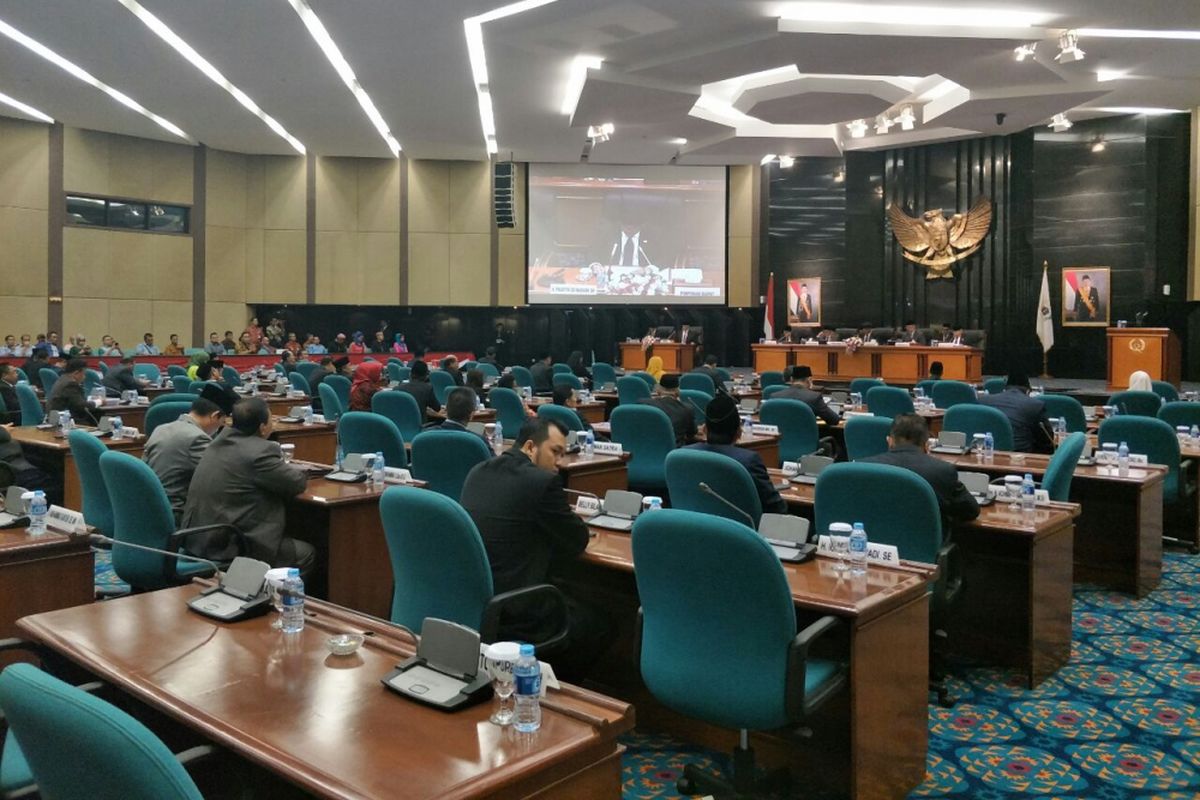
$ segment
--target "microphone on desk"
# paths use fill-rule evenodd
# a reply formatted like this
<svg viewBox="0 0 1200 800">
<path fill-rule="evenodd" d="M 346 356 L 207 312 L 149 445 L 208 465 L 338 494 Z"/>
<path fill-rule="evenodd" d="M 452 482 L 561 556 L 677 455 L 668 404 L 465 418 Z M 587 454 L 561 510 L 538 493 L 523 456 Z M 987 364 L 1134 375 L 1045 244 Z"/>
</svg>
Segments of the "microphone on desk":
<svg viewBox="0 0 1200 800">
<path fill-rule="evenodd" d="M 715 491 L 705 482 L 699 482 L 698 485 L 701 491 L 713 497 L 731 509 L 737 512 L 744 518 L 751 529 L 755 529 L 753 517 L 748 513 Z"/>
</svg>

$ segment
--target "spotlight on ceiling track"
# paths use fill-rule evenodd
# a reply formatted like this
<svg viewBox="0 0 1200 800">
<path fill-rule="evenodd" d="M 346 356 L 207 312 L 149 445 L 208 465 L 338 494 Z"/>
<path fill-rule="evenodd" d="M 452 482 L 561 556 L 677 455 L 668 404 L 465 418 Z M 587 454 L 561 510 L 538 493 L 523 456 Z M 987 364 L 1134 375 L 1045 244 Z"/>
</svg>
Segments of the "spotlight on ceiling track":
<svg viewBox="0 0 1200 800">
<path fill-rule="evenodd" d="M 770 163 L 776 159 L 776 154 L 766 154 L 760 161 L 760 165 L 764 166 Z"/>
<path fill-rule="evenodd" d="M 915 128 L 916 119 L 912 105 L 904 105 L 896 119 L 901 126 L 902 130 L 909 131 Z"/>
<path fill-rule="evenodd" d="M 1024 44 L 1014 48 L 1014 56 L 1016 61 L 1022 62 L 1035 56 L 1036 52 L 1037 42 Z"/>
<path fill-rule="evenodd" d="M 845 174 L 844 170 L 840 169 L 833 174 L 833 181 L 836 183 L 843 183 L 845 179 Z"/>
<path fill-rule="evenodd" d="M 590 126 L 587 130 L 587 136 L 594 144 L 608 141 L 615 131 L 615 126 L 611 123 L 605 123 L 598 126 Z"/>
<path fill-rule="evenodd" d="M 868 126 L 864 119 L 858 119 L 846 124 L 846 127 L 852 138 L 863 138 L 866 134 Z"/>
<path fill-rule="evenodd" d="M 887 134 L 895 122 L 888 117 L 887 114 L 881 114 L 877 116 L 875 123 L 875 133 L 879 135 Z"/>
<path fill-rule="evenodd" d="M 793 167 L 794 163 L 794 157 L 783 155 L 785 156 L 779 156 L 779 164 L 781 168 L 785 169 L 789 169 Z"/>
<path fill-rule="evenodd" d="M 1059 113 L 1054 116 L 1048 126 L 1056 132 L 1064 132 L 1072 127 L 1073 123 L 1068 119 L 1065 113 Z"/>
<path fill-rule="evenodd" d="M 1096 153 L 1103 152 L 1106 148 L 1106 143 L 1102 136 L 1098 136 L 1092 140 L 1090 147 L 1091 152 Z"/>
<path fill-rule="evenodd" d="M 1074 30 L 1068 30 L 1059 36 L 1059 53 L 1055 56 L 1055 60 L 1061 63 L 1068 63 L 1080 61 L 1084 59 L 1086 54 L 1078 45 L 1078 33 Z"/>
</svg>

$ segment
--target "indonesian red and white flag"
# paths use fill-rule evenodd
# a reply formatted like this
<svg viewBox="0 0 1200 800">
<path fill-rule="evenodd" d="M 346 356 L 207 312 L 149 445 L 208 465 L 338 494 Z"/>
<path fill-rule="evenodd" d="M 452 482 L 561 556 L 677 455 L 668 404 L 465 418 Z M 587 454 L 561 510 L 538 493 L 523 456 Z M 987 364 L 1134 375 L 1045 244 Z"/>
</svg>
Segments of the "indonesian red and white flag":
<svg viewBox="0 0 1200 800">
<path fill-rule="evenodd" d="M 765 339 L 774 341 L 774 277 L 772 272 L 769 277 L 767 289 L 765 297 L 765 311 L 763 325 L 763 334 Z"/>
</svg>

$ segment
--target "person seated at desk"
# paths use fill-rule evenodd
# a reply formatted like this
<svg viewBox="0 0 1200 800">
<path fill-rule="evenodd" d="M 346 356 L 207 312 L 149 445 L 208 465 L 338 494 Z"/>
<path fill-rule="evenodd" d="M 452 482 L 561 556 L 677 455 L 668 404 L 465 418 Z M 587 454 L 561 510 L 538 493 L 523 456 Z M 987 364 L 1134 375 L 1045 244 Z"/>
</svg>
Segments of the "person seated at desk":
<svg viewBox="0 0 1200 800">
<path fill-rule="evenodd" d="M 224 383 L 223 371 L 225 364 L 223 360 L 219 358 L 211 358 L 207 361 L 199 365 L 196 371 L 196 380 L 201 381 L 215 381 Z"/>
<path fill-rule="evenodd" d="M 1013 430 L 1014 449 L 1019 452 L 1050 454 L 1054 452 L 1053 437 L 1045 405 L 1041 400 L 1029 396 L 1030 386 L 1029 379 L 1023 372 L 1015 371 L 1009 374 L 1004 390 L 997 394 L 986 394 L 979 402 L 997 409 L 1007 415 Z"/>
<path fill-rule="evenodd" d="M 40 370 L 44 368 L 54 368 L 49 359 L 49 349 L 44 346 L 40 345 L 33 348 L 32 355 L 22 364 L 22 369 L 30 381 L 31 385 L 37 386 L 41 386 L 40 374 Z"/>
<path fill-rule="evenodd" d="M 246 555 L 267 562 L 273 567 L 298 567 L 303 578 L 311 571 L 315 561 L 315 549 L 307 543 L 284 537 L 286 502 L 305 490 L 308 480 L 305 471 L 285 462 L 279 444 L 268 439 L 272 431 L 272 417 L 267 403 L 260 398 L 247 398 L 233 405 L 232 424 L 213 438 L 197 465 L 188 490 L 183 523 L 185 527 L 226 523 L 241 532 L 246 544 Z M 222 533 L 194 535 L 184 546 L 192 554 L 219 561 L 229 561 L 238 554 L 235 540 Z"/>
<path fill-rule="evenodd" d="M 582 351 L 576 350 L 571 352 L 567 359 L 566 364 L 571 368 L 572 374 L 582 380 L 586 380 L 590 378 L 590 374 L 584 362 L 584 356 Z"/>
<path fill-rule="evenodd" d="M 1137 370 L 1130 374 L 1128 385 L 1128 391 L 1154 392 L 1152 379 L 1148 373 L 1142 370 Z"/>
<path fill-rule="evenodd" d="M 41 490 L 45 493 L 49 504 L 62 505 L 64 496 L 62 484 L 51 475 L 32 465 L 25 457 L 20 443 L 13 440 L 9 431 L 13 423 L 0 424 L 0 462 L 7 464 L 12 471 L 16 485 L 30 491 Z"/>
<path fill-rule="evenodd" d="M 319 387 L 328 376 L 335 374 L 337 367 L 336 365 L 337 361 L 344 361 L 348 363 L 350 359 L 343 357 L 336 359 L 330 356 L 326 356 L 321 359 L 319 368 L 312 371 L 309 376 L 310 394 L 314 405 L 317 409 L 321 409 Z"/>
<path fill-rule="evenodd" d="M 715 354 L 707 354 L 704 359 L 703 365 L 693 369 L 692 372 L 706 375 L 713 381 L 714 387 L 721 388 L 723 379 L 721 374 L 717 369 L 719 361 Z"/>
<path fill-rule="evenodd" d="M 464 380 L 457 357 L 453 355 L 447 355 L 440 360 L 439 365 L 440 369 L 449 374 L 453 380 L 456 386 L 464 386 Z"/>
<path fill-rule="evenodd" d="M 77 334 L 67 352 L 68 357 L 84 357 L 93 355 L 92 349 L 87 343 L 86 336 Z"/>
<path fill-rule="evenodd" d="M 363 361 L 355 370 L 350 394 L 349 411 L 371 411 L 371 400 L 374 394 L 384 388 L 383 365 L 373 361 Z"/>
<path fill-rule="evenodd" d="M 437 397 L 437 393 L 430 382 L 428 365 L 423 360 L 417 359 L 410 363 L 410 379 L 400 384 L 397 390 L 406 392 L 413 395 L 422 411 L 424 419 L 428 419 L 431 412 L 437 412 L 441 410 L 441 404 Z"/>
<path fill-rule="evenodd" d="M 0 357 L 9 357 L 17 355 L 16 350 L 17 342 L 16 337 L 12 334 L 5 336 L 4 343 L 0 348 Z"/>
<path fill-rule="evenodd" d="M 249 332 L 243 332 L 236 344 L 234 353 L 238 355 L 254 355 L 258 350 L 257 344 L 255 345 Z"/>
<path fill-rule="evenodd" d="M 109 397 L 118 397 L 125 391 L 138 391 L 146 384 L 134 374 L 134 358 L 130 356 L 124 356 L 117 365 L 110 369 L 107 374 L 103 376 L 101 383 Z"/>
<path fill-rule="evenodd" d="M 305 352 L 309 355 L 323 355 L 327 354 L 328 350 L 321 342 L 319 336 L 313 335 L 305 348 Z"/>
<path fill-rule="evenodd" d="M 464 378 L 464 386 L 473 390 L 477 396 L 483 396 L 485 389 L 485 375 L 481 370 L 475 369 L 471 369 L 466 372 Z"/>
<path fill-rule="evenodd" d="M 205 386 L 202 392 L 192 403 L 189 411 L 172 422 L 159 425 L 150 436 L 145 446 L 143 460 L 157 475 L 170 502 L 177 528 L 181 522 L 193 474 L 212 438 L 224 423 L 226 417 L 231 415 L 237 398 L 231 390 L 210 384 Z"/>
<path fill-rule="evenodd" d="M 835 329 L 829 326 L 822 326 L 814 338 L 818 342 L 822 344 L 826 344 L 839 341 L 839 337 Z"/>
<path fill-rule="evenodd" d="M 578 557 L 587 547 L 589 536 L 587 524 L 572 510 L 557 467 L 566 450 L 566 432 L 558 423 L 534 416 L 523 424 L 512 447 L 497 457 L 476 465 L 465 479 L 460 502 L 479 529 L 488 556 L 496 594 L 550 582 L 560 570 L 561 565 Z M 603 611 L 568 595 L 567 613 L 570 632 L 563 656 L 552 659 L 557 673 L 571 681 L 583 675 L 608 646 L 610 625 Z M 535 643 L 551 637 L 559 623 L 547 601 L 533 598 L 512 605 L 501 621 L 501 638 Z"/>
<path fill-rule="evenodd" d="M 965 332 L 962 326 L 955 326 L 950 338 L 947 343 L 954 346 L 966 346 Z"/>
<path fill-rule="evenodd" d="M 648 360 L 644 370 L 654 378 L 656 382 L 661 381 L 665 371 L 662 358 L 659 356 L 651 356 Z"/>
<path fill-rule="evenodd" d="M 664 374 L 656 387 L 654 396 L 641 400 L 641 403 L 653 406 L 665 412 L 670 419 L 675 436 L 676 447 L 681 447 L 696 441 L 697 428 L 695 420 L 695 414 L 690 401 L 680 401 L 679 376 L 675 374 Z"/>
<path fill-rule="evenodd" d="M 795 336 L 791 327 L 786 327 L 781 334 L 776 337 L 776 343 L 785 344 L 793 343 L 798 336 Z"/>
<path fill-rule="evenodd" d="M 209 334 L 209 340 L 204 347 L 205 352 L 212 356 L 221 356 L 226 354 L 226 349 L 217 332 L 214 331 Z"/>
<path fill-rule="evenodd" d="M 391 352 L 391 344 L 386 341 L 384 330 L 378 330 L 374 333 L 372 342 L 370 344 L 370 352 L 380 354 Z"/>
<path fill-rule="evenodd" d="M 190 358 L 186 371 L 187 377 L 191 380 L 198 380 L 198 371 L 201 366 L 209 361 L 211 357 L 208 352 L 195 352 Z"/>
<path fill-rule="evenodd" d="M 348 352 L 347 338 L 345 334 L 339 332 L 335 337 L 329 348 L 330 353 L 339 354 Z"/>
<path fill-rule="evenodd" d="M 573 387 L 565 384 L 555 385 L 552 395 L 552 404 L 561 406 L 572 409 L 576 414 L 584 430 L 591 430 L 591 425 L 582 418 L 577 411 L 578 403 L 578 398 Z M 531 414 L 535 414 L 535 409 L 527 406 L 527 412 Z"/>
<path fill-rule="evenodd" d="M 817 418 L 824 421 L 828 426 L 833 427 L 839 423 L 840 419 L 839 415 L 827 406 L 822 394 L 813 389 L 812 370 L 808 365 L 796 365 L 791 368 L 788 387 L 774 394 L 771 399 L 792 399 L 801 401 L 810 407 Z"/>
<path fill-rule="evenodd" d="M 900 343 L 909 343 L 923 346 L 928 344 L 926 337 L 924 332 L 918 329 L 914 321 L 910 320 L 905 322 L 902 330 L 896 340 Z"/>
<path fill-rule="evenodd" d="M 493 452 L 492 446 L 484 434 L 469 430 L 468 425 L 472 420 L 473 415 L 478 406 L 478 397 L 473 389 L 466 387 L 456 387 L 449 392 L 445 406 L 446 420 L 438 427 L 443 430 L 450 430 L 469 433 L 479 436 L 487 447 L 489 454 Z"/>
<path fill-rule="evenodd" d="M 506 372 L 500 376 L 495 385 L 499 388 L 507 388 L 516 391 L 518 391 L 515 381 L 515 376 L 510 372 Z"/>
<path fill-rule="evenodd" d="M 280 352 L 280 361 L 285 375 L 290 375 L 291 372 L 295 371 L 297 364 L 295 353 L 290 350 L 285 349 Z"/>
<path fill-rule="evenodd" d="M 920 475 L 932 488 L 937 498 L 943 517 L 951 523 L 969 522 L 980 515 L 979 505 L 959 479 L 955 465 L 926 454 L 926 443 L 929 437 L 928 425 L 924 418 L 915 414 L 901 414 L 895 418 L 887 439 L 889 448 L 887 452 L 860 460 L 865 463 L 877 463 L 901 467 Z"/>
<path fill-rule="evenodd" d="M 164 355 L 171 356 L 184 356 L 184 348 L 179 344 L 179 335 L 174 333 L 169 335 L 169 342 L 163 352 Z"/>
<path fill-rule="evenodd" d="M 142 356 L 155 356 L 160 355 L 159 348 L 154 343 L 154 337 L 152 333 L 146 332 L 143 337 L 143 342 L 137 345 L 135 349 L 135 354 Z"/>
<path fill-rule="evenodd" d="M 937 337 L 937 341 L 944 343 L 951 343 L 953 340 L 955 331 L 949 322 L 943 322 L 940 327 Z"/>
<path fill-rule="evenodd" d="M 300 341 L 298 340 L 295 332 L 288 332 L 286 340 L 282 348 L 293 356 L 293 357 L 299 354 L 303 349 Z"/>
<path fill-rule="evenodd" d="M 19 399 L 14 388 L 19 379 L 19 374 L 16 368 L 10 364 L 0 364 L 0 424 L 19 424 L 21 420 Z"/>
<path fill-rule="evenodd" d="M 483 357 L 479 359 L 479 364 L 490 364 L 500 370 L 502 366 L 497 357 L 497 350 L 495 346 L 488 346 Z"/>
<path fill-rule="evenodd" d="M 929 374 L 928 378 L 931 380 L 942 380 L 944 373 L 944 365 L 939 361 L 932 361 L 929 366 Z"/>
<path fill-rule="evenodd" d="M 68 411 L 75 424 L 95 426 L 97 422 L 92 410 L 87 404 L 82 385 L 85 377 L 86 363 L 83 359 L 69 359 L 66 364 L 63 373 L 56 381 L 47 400 L 47 410 Z"/>
<path fill-rule="evenodd" d="M 720 453 L 738 461 L 749 472 L 759 496 L 763 512 L 770 513 L 787 513 L 787 505 L 774 486 L 759 452 L 736 446 L 741 435 L 742 429 L 737 402 L 726 393 L 720 392 L 708 405 L 705 425 L 706 441 L 687 445 L 688 448 Z"/>
<path fill-rule="evenodd" d="M 548 352 L 542 351 L 530 368 L 532 379 L 532 391 L 536 394 L 550 394 L 553 388 L 552 381 L 553 372 L 551 364 L 551 356 Z"/>
</svg>

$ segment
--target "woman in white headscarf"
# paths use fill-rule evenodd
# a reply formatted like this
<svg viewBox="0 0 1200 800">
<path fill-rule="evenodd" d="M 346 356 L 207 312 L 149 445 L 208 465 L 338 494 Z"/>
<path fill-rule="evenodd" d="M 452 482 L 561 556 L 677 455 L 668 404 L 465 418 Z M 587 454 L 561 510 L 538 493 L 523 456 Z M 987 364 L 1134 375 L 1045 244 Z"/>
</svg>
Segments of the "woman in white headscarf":
<svg viewBox="0 0 1200 800">
<path fill-rule="evenodd" d="M 1140 391 L 1153 392 L 1153 387 L 1151 379 L 1147 372 L 1139 370 L 1131 374 L 1129 380 L 1129 391 Z"/>
</svg>

